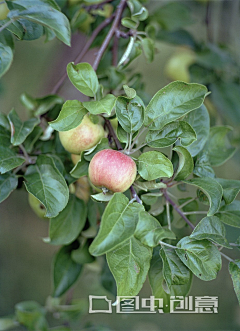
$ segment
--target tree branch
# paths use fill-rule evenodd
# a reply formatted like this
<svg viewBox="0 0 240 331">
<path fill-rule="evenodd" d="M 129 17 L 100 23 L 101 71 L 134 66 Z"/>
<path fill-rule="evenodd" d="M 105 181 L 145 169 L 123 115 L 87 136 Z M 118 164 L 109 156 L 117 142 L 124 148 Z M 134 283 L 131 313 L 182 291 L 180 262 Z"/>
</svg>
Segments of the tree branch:
<svg viewBox="0 0 240 331">
<path fill-rule="evenodd" d="M 93 65 L 93 69 L 96 71 L 100 62 L 101 59 L 111 40 L 118 27 L 122 15 L 123 9 L 124 11 L 125 5 L 127 0 L 121 0 L 117 10 L 115 18 L 111 28 L 109 31 L 98 52 L 95 60 Z"/>
<path fill-rule="evenodd" d="M 108 25 L 110 24 L 113 19 L 115 15 L 113 13 L 113 15 L 102 22 L 93 32 L 90 38 L 89 39 L 86 43 L 80 54 L 78 55 L 74 61 L 74 63 L 80 62 L 80 61 L 84 56 L 87 52 L 95 39 L 100 32 Z M 61 87 L 64 81 L 67 77 L 67 71 L 65 71 L 61 78 L 60 78 L 56 84 L 53 88 L 51 92 L 51 94 L 56 94 Z"/>
<path fill-rule="evenodd" d="M 108 129 L 110 134 L 114 140 L 115 143 L 118 150 L 123 150 L 122 146 L 116 135 L 116 134 L 110 122 L 110 120 L 109 120 L 105 118 L 104 117 L 105 123 Z"/>
</svg>

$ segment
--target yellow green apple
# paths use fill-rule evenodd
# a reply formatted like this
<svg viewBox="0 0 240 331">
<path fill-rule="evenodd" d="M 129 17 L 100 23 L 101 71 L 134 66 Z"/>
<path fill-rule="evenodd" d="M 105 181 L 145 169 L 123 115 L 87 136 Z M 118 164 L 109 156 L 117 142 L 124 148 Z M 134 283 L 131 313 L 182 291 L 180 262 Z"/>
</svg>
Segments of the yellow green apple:
<svg viewBox="0 0 240 331">
<path fill-rule="evenodd" d="M 4 2 L 2 3 L 0 3 L 0 20 L 2 20 L 6 19 L 9 12 L 9 10 L 6 3 Z"/>
<path fill-rule="evenodd" d="M 28 194 L 28 201 L 30 206 L 37 216 L 43 219 L 47 219 L 49 218 L 45 217 L 46 211 L 46 209 L 44 205 L 33 195 L 29 193 Z"/>
</svg>

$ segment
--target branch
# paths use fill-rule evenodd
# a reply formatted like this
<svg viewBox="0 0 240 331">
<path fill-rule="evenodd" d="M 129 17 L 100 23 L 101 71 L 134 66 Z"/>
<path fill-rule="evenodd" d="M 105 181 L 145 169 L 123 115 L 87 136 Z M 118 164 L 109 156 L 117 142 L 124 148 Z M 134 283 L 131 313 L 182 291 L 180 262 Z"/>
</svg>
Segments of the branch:
<svg viewBox="0 0 240 331">
<path fill-rule="evenodd" d="M 172 201 L 170 197 L 168 195 L 167 191 L 165 190 L 164 189 L 163 194 L 167 202 L 168 201 L 170 203 L 177 212 L 185 221 L 193 230 L 195 227 L 188 219 L 185 215 L 179 208 L 176 203 Z"/>
<path fill-rule="evenodd" d="M 140 204 L 142 204 L 142 202 L 138 195 L 137 194 L 133 186 L 133 184 L 130 188 L 131 193 L 133 198 L 137 200 L 136 201 Z"/>
<path fill-rule="evenodd" d="M 111 40 L 118 27 L 122 15 L 123 9 L 124 11 L 125 5 L 127 0 L 121 0 L 117 10 L 115 18 L 111 28 L 109 31 L 98 52 L 95 60 L 93 65 L 93 69 L 96 71 L 97 69 L 101 59 Z"/>
<path fill-rule="evenodd" d="M 93 32 L 91 36 L 87 42 L 86 43 L 80 54 L 78 55 L 74 61 L 74 63 L 78 63 L 82 59 L 89 49 L 95 39 L 100 32 L 102 30 L 108 25 L 110 24 L 113 19 L 115 15 L 113 13 L 113 15 L 102 22 Z M 61 87 L 64 81 L 67 77 L 67 71 L 64 72 L 64 73 L 57 83 L 53 88 L 51 92 L 51 94 L 56 94 Z"/>
<path fill-rule="evenodd" d="M 118 138 L 117 137 L 115 132 L 110 122 L 110 120 L 109 120 L 105 118 L 104 117 L 105 123 L 108 129 L 110 134 L 114 140 L 115 143 L 118 150 L 123 150 L 122 146 Z"/>
</svg>

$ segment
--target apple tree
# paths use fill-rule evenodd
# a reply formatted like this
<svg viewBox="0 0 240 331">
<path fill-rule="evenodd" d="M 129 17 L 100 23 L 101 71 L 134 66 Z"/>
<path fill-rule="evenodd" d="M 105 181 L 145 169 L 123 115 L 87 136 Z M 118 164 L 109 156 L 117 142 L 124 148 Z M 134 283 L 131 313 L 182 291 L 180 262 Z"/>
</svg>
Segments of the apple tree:
<svg viewBox="0 0 240 331">
<path fill-rule="evenodd" d="M 215 279 L 222 266 L 222 258 L 229 261 L 229 272 L 237 297 L 240 302 L 240 260 L 235 260 L 231 257 L 231 250 L 240 248 L 240 236 L 236 242 L 227 241 L 225 225 L 240 228 L 240 202 L 236 198 L 240 189 L 240 181 L 229 178 L 217 178 L 215 168 L 226 162 L 234 155 L 239 138 L 233 135 L 229 122 L 219 125 L 210 126 L 210 117 L 215 111 L 221 119 L 227 118 L 222 108 L 227 107 L 230 120 L 236 128 L 239 122 L 239 110 L 235 111 L 239 102 L 239 78 L 236 73 L 239 68 L 233 54 L 227 49 L 213 43 L 202 43 L 184 29 L 191 21 L 191 11 L 180 3 L 166 3 L 156 10 L 151 10 L 151 1 L 139 0 L 13 0 L 0 2 L 0 76 L 4 75 L 9 69 L 14 58 L 14 44 L 17 40 L 34 40 L 44 36 L 47 42 L 57 38 L 70 47 L 72 32 L 80 31 L 89 36 L 77 59 L 70 59 L 63 76 L 59 78 L 50 94 L 37 98 L 25 93 L 19 96 L 30 117 L 24 122 L 14 108 L 7 114 L 0 112 L 0 202 L 4 201 L 16 189 L 28 191 L 29 204 L 39 217 L 49 219 L 49 237 L 44 239 L 47 245 L 61 245 L 53 261 L 53 289 L 45 307 L 32 300 L 16 304 L 14 317 L 2 318 L 0 322 L 1 329 L 13 328 L 18 324 L 24 325 L 28 330 L 51 330 L 45 313 L 62 313 L 82 311 L 80 301 L 61 304 L 61 299 L 77 281 L 85 264 L 99 263 L 116 282 L 118 296 L 137 296 L 148 276 L 153 296 L 169 301 L 171 295 L 185 296 L 189 293 L 193 276 L 207 282 Z M 143 53 L 146 62 L 154 62 L 158 39 L 171 44 L 185 46 L 184 51 L 169 60 L 167 74 L 173 81 L 150 96 L 146 93 L 141 75 L 132 69 L 130 64 Z M 61 96 L 61 86 L 67 78 L 79 92 L 79 100 L 64 100 Z M 92 46 L 98 49 L 92 64 L 81 61 L 83 57 Z M 233 69 L 230 73 L 223 70 L 226 63 Z M 81 101 L 81 95 L 87 96 L 89 101 Z M 67 325 L 58 330 L 70 330 Z M 213 98 L 210 91 L 215 91 Z"/>
</svg>

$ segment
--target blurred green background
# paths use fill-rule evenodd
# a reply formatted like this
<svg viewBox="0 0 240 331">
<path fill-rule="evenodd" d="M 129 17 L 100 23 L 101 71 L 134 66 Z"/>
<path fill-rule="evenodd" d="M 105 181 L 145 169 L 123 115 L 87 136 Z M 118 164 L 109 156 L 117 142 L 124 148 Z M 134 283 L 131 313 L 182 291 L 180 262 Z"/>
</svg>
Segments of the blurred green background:
<svg viewBox="0 0 240 331">
<path fill-rule="evenodd" d="M 48 245 L 41 239 L 48 236 L 48 223 L 37 218 L 28 205 L 27 194 L 24 190 L 18 190 L 0 205 L 0 316 L 13 313 L 15 303 L 26 300 L 34 300 L 44 304 L 47 296 L 51 294 L 51 265 L 52 257 L 59 247 Z M 190 296 L 219 296 L 219 314 L 87 314 L 74 326 L 76 331 L 81 330 L 85 321 L 90 321 L 97 325 L 105 325 L 115 330 L 152 330 L 240 330 L 240 310 L 227 269 L 227 264 L 224 259 L 222 269 L 216 280 L 209 282 L 204 282 L 194 278 Z M 56 40 L 45 44 L 44 39 L 29 42 L 25 41 L 16 42 L 15 58 L 12 66 L 8 73 L 2 78 L 0 86 L 0 110 L 7 114 L 14 107 L 22 119 L 26 119 L 28 115 L 19 101 L 20 94 L 24 92 L 36 97 L 41 97 L 48 93 L 66 68 L 66 64 L 74 59 L 84 45 L 85 39 L 82 35 L 75 35 L 72 42 L 73 47 L 69 49 Z M 132 66 L 133 70 L 142 72 L 146 86 L 146 90 L 151 96 L 158 90 L 170 82 L 164 73 L 166 62 L 175 51 L 176 47 L 163 42 L 158 44 L 159 52 L 153 64 L 147 64 L 142 57 L 136 60 Z M 228 41 L 228 45 L 239 58 L 240 51 L 239 30 L 239 19 L 229 19 L 226 14 L 225 1 L 215 1 L 212 27 L 215 38 L 222 42 Z M 106 295 L 113 300 L 112 296 L 99 286 L 99 276 L 86 267 L 74 289 L 74 298 L 82 298 L 88 300 L 88 295 Z M 193 4 L 194 24 L 188 28 L 198 39 L 204 39 L 206 34 L 203 23 L 206 8 L 204 4 L 199 2 Z M 216 175 L 223 178 L 240 179 L 239 162 L 240 162 L 239 150 L 234 157 L 226 164 L 216 169 Z M 67 80 L 59 94 L 69 99 L 80 98 L 79 93 Z M 227 227 L 227 235 L 232 243 L 240 234 L 240 230 Z M 141 297 L 149 297 L 151 292 L 147 282 L 140 294 Z M 90 62 L 96 50 L 91 50 L 84 59 Z M 239 258 L 240 254 L 235 250 L 229 254 L 233 258 Z M 158 1 L 152 1 L 152 7 L 158 5 Z M 225 36 L 221 32 L 225 26 Z"/>
</svg>

